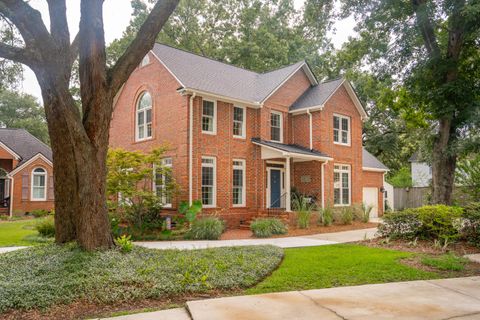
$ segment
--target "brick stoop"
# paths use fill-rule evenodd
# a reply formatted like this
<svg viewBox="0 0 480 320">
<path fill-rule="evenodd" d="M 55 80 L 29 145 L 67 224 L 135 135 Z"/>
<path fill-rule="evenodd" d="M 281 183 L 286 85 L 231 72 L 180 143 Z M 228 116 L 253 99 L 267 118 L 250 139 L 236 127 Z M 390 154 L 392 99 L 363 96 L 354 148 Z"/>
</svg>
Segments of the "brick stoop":
<svg viewBox="0 0 480 320">
<path fill-rule="evenodd" d="M 9 208 L 4 207 L 0 207 L 0 215 L 9 215 Z"/>
</svg>

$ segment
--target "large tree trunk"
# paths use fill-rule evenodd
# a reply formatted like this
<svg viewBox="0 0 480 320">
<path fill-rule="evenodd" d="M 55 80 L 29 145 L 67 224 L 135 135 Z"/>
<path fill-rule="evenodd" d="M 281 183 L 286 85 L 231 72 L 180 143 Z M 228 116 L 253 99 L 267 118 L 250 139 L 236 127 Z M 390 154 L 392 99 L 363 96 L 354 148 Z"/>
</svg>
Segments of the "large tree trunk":
<svg viewBox="0 0 480 320">
<path fill-rule="evenodd" d="M 438 132 L 435 138 L 433 149 L 432 174 L 432 202 L 435 204 L 451 204 L 451 197 L 453 190 L 455 170 L 457 157 L 455 153 L 449 148 L 453 141 L 452 132 L 451 120 L 447 118 L 443 118 L 439 122 Z"/>
<path fill-rule="evenodd" d="M 106 160 L 108 145 L 108 133 L 109 123 L 103 123 L 103 128 L 96 128 L 95 133 L 91 139 L 83 127 L 80 114 L 68 90 L 68 81 L 62 76 L 55 77 L 56 71 L 42 72 L 39 69 L 37 78 L 41 87 L 45 106 L 54 161 L 55 209 L 56 242 L 60 244 L 76 240 L 85 249 L 110 248 L 115 245 L 111 234 L 106 203 Z M 101 105 L 97 108 L 106 113 L 110 112 L 112 102 L 109 94 L 102 92 L 99 99 L 94 102 Z M 97 118 L 104 118 L 99 114 Z"/>
</svg>

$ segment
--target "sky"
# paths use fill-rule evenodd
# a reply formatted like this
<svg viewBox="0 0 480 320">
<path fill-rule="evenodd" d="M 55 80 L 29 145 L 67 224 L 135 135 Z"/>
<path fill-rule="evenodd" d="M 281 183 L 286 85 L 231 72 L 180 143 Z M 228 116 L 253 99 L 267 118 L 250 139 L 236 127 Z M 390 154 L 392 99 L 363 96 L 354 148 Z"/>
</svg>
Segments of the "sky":
<svg viewBox="0 0 480 320">
<path fill-rule="evenodd" d="M 120 38 L 123 32 L 129 23 L 132 12 L 130 4 L 130 0 L 105 0 L 103 6 L 105 37 L 106 43 L 108 44 L 117 38 Z M 347 18 L 347 19 L 339 21 L 334 25 L 334 31 L 331 35 L 334 46 L 338 48 L 351 36 L 355 34 L 353 30 L 355 22 L 353 18 Z M 67 15 L 71 37 L 77 33 L 80 17 L 80 0 L 68 0 L 67 5 Z M 25 67 L 24 78 L 21 89 L 24 92 L 36 96 L 41 102 L 41 92 L 34 73 L 27 67 Z M 31 0 L 29 4 L 40 12 L 48 27 L 49 21 L 48 8 L 46 0 Z M 303 4 L 304 0 L 294 0 L 296 8 L 300 8 Z"/>
</svg>

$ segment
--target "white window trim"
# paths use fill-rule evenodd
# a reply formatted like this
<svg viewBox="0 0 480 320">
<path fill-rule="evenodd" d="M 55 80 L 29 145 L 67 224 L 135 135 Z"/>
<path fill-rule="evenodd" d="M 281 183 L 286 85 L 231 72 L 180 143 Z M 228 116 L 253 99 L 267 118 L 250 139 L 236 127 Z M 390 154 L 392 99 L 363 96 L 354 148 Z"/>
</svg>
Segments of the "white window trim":
<svg viewBox="0 0 480 320">
<path fill-rule="evenodd" d="M 333 142 L 334 144 L 346 146 L 351 146 L 351 134 L 352 130 L 351 123 L 351 118 L 348 116 L 343 115 L 334 113 L 333 115 L 334 117 L 338 117 L 340 122 L 339 123 L 340 127 L 339 132 L 339 141 L 337 142 L 335 141 L 333 137 L 332 136 Z M 343 130 L 341 129 L 342 125 L 342 119 L 346 119 L 348 122 L 348 128 L 349 128 L 347 136 L 347 143 L 342 143 L 341 140 L 341 134 Z M 335 129 L 332 122 L 333 131 L 335 130 Z M 335 120 L 333 119 L 332 119 L 333 121 Z M 332 133 L 333 136 L 333 132 Z"/>
<path fill-rule="evenodd" d="M 345 172 L 348 172 L 349 176 L 349 189 L 348 204 L 344 204 L 342 203 L 338 204 L 334 204 L 334 207 L 346 207 L 351 206 L 352 202 L 351 200 L 352 192 L 352 174 L 351 165 L 347 164 L 334 163 L 334 167 L 333 172 L 339 172 L 340 174 L 340 183 L 342 183 L 342 178 L 341 174 Z M 335 169 L 335 166 L 347 166 L 349 167 L 348 171 L 341 168 L 339 169 Z M 340 198 L 342 201 L 343 197 L 342 188 L 340 188 Z M 333 190 L 335 190 L 335 186 L 334 185 Z"/>
<path fill-rule="evenodd" d="M 270 141 L 275 142 L 283 143 L 283 132 L 284 128 L 283 121 L 283 113 L 278 111 L 271 111 L 271 114 L 275 114 L 279 115 L 280 117 L 280 140 L 273 140 L 271 136 L 271 128 L 270 131 Z M 270 114 L 270 125 L 271 127 L 271 116 Z"/>
<path fill-rule="evenodd" d="M 208 160 L 213 160 L 213 164 L 204 164 L 203 161 L 202 161 L 201 166 L 202 169 L 204 166 L 209 167 L 213 167 L 213 176 L 214 174 L 213 181 L 213 193 L 212 197 L 213 203 L 209 205 L 207 205 L 203 204 L 203 208 L 216 208 L 217 200 L 217 161 L 216 157 L 206 156 L 202 156 L 202 160 L 205 159 Z M 203 187 L 203 184 L 201 184 L 200 193 L 201 195 L 202 200 L 203 198 L 202 192 L 201 188 Z M 202 181 L 202 177 L 200 177 L 200 181 Z"/>
<path fill-rule="evenodd" d="M 242 110 L 243 114 L 242 129 L 242 135 L 237 135 L 233 134 L 234 139 L 235 138 L 244 139 L 246 138 L 246 107 L 242 106 L 234 105 L 233 109 L 232 122 L 232 131 L 233 129 L 233 125 L 235 122 L 234 116 L 234 112 L 235 108 L 243 109 Z"/>
<path fill-rule="evenodd" d="M 233 204 L 233 187 L 234 189 L 233 182 L 233 176 L 232 179 L 232 206 L 235 207 L 246 207 L 246 161 L 243 159 L 233 159 L 232 164 L 232 177 L 233 175 L 233 170 L 237 169 L 242 169 L 243 172 L 242 177 L 242 203 L 240 204 Z M 233 165 L 233 162 L 236 162 L 234 161 L 241 162 L 242 164 L 241 168 L 238 166 Z"/>
<path fill-rule="evenodd" d="M 35 167 L 31 172 L 31 181 L 30 192 L 31 192 L 30 196 L 30 200 L 33 201 L 46 201 L 47 199 L 47 184 L 48 176 L 47 171 L 45 168 L 41 167 Z M 45 178 L 44 193 L 44 197 L 40 198 L 34 198 L 34 191 L 33 193 L 34 185 L 34 175 L 43 175 Z M 45 172 L 41 173 L 35 173 L 36 168 L 37 169 L 41 169 Z"/>
<path fill-rule="evenodd" d="M 203 98 L 202 100 L 201 117 L 201 124 L 202 132 L 203 134 L 216 135 L 217 133 L 217 101 L 212 99 L 207 99 Z M 204 131 L 203 128 L 203 116 L 204 118 L 203 109 L 203 102 L 205 101 L 214 103 L 213 104 L 214 109 L 213 122 L 213 131 Z"/>
<path fill-rule="evenodd" d="M 149 140 L 153 139 L 153 98 L 151 94 L 147 91 L 142 91 L 137 100 L 135 106 L 135 141 L 138 142 Z M 142 109 L 140 110 L 138 109 L 140 101 L 145 94 L 149 94 L 151 98 L 152 102 L 152 105 L 148 108 Z M 144 137 L 142 138 L 139 137 L 139 132 L 138 116 L 140 112 L 144 113 L 144 124 L 143 122 L 144 130 L 143 128 L 144 133 Z M 151 110 L 151 124 L 152 128 L 151 132 L 152 134 L 151 136 L 147 136 L 147 119 L 146 114 L 147 110 Z"/>
<path fill-rule="evenodd" d="M 171 157 L 167 157 L 162 159 L 162 166 L 169 168 L 170 168 L 171 171 L 173 167 L 173 160 Z M 153 176 L 154 174 L 153 185 L 153 190 L 155 190 L 155 193 L 158 197 L 157 190 L 157 186 L 156 181 L 157 183 L 156 174 L 156 168 L 154 165 L 154 169 Z M 163 203 L 163 208 L 172 208 L 172 203 Z M 165 164 L 165 159 L 170 159 L 171 161 L 171 163 L 167 164 Z M 163 175 L 162 182 L 162 186 L 166 187 L 164 179 L 165 178 Z M 163 202 L 163 197 L 165 196 L 162 196 L 162 200 Z"/>
</svg>

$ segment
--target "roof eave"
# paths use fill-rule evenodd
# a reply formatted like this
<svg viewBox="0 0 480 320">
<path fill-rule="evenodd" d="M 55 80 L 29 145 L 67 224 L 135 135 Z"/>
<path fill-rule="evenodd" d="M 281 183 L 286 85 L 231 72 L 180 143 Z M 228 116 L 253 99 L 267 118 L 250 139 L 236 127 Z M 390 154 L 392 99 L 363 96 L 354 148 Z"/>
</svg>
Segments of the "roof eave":
<svg viewBox="0 0 480 320">
<path fill-rule="evenodd" d="M 205 97 L 209 97 L 227 102 L 239 103 L 245 105 L 245 106 L 249 106 L 257 108 L 262 108 L 263 104 L 259 102 L 251 101 L 240 99 L 230 97 L 214 93 L 186 87 L 182 87 L 176 90 L 180 93 L 183 94 L 192 94 L 194 93 L 201 96 Z"/>
<path fill-rule="evenodd" d="M 299 153 L 285 151 L 278 148 L 273 147 L 256 141 L 252 141 L 252 143 L 261 147 L 262 147 L 282 153 L 283 156 L 287 157 L 309 159 L 313 160 L 330 161 L 334 159 L 332 158 L 323 156 L 311 155 L 310 155 Z"/>
<path fill-rule="evenodd" d="M 366 171 L 379 172 L 388 172 L 391 170 L 389 169 L 378 168 L 368 167 L 362 167 L 362 170 Z"/>
</svg>

